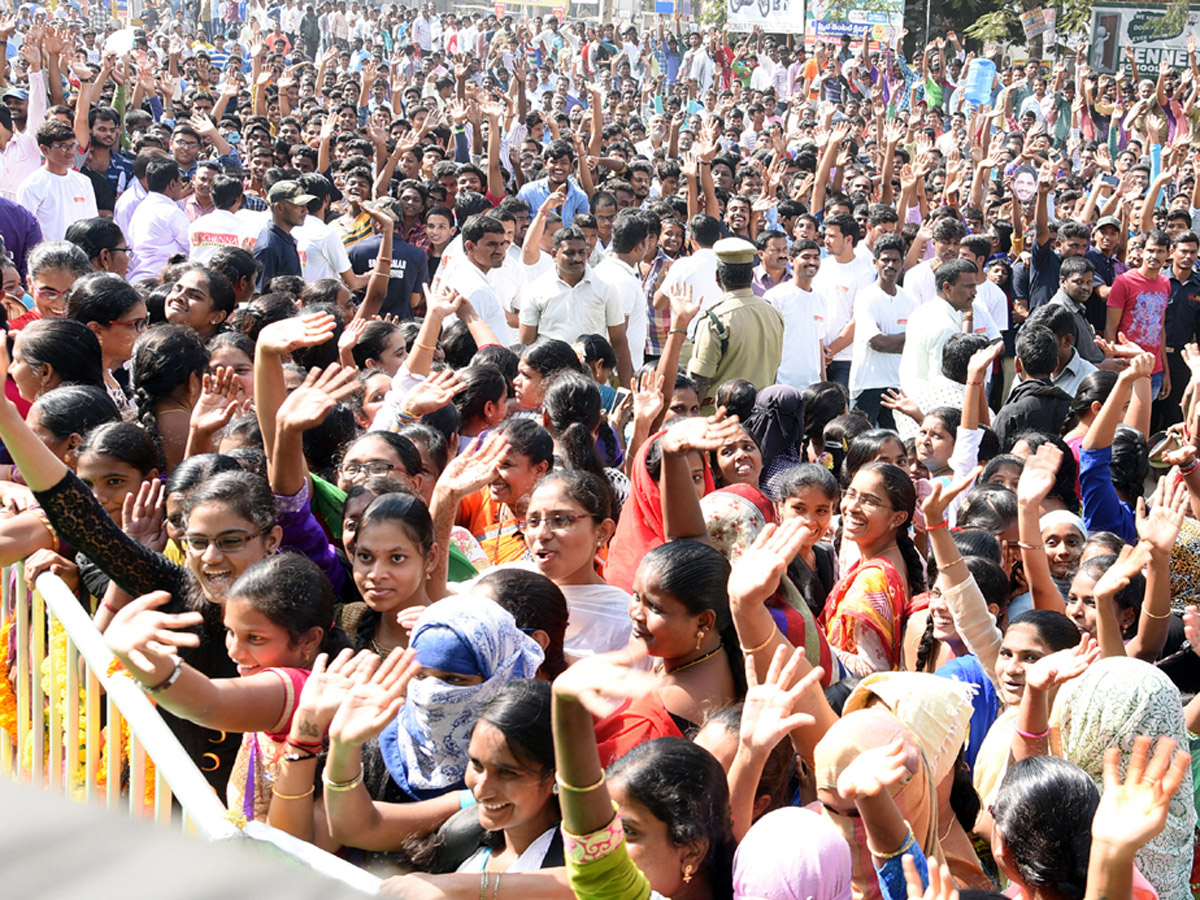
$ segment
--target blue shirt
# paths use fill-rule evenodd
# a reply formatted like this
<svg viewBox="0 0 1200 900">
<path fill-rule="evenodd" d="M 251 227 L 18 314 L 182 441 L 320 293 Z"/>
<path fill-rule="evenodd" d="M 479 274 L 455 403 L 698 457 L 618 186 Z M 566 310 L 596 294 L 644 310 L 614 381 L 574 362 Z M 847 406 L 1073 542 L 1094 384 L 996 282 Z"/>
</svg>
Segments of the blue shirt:
<svg viewBox="0 0 1200 900">
<path fill-rule="evenodd" d="M 1137 544 L 1138 538 L 1134 513 L 1118 496 L 1111 477 L 1112 446 L 1091 450 L 1080 447 L 1079 480 L 1083 504 L 1082 517 L 1090 535 L 1100 531 L 1111 531 L 1129 544 Z"/>
<path fill-rule="evenodd" d="M 573 179 L 568 179 L 568 196 L 560 211 L 562 219 L 562 227 L 570 227 L 575 216 L 589 211 L 589 201 L 587 196 L 577 185 Z M 524 184 L 517 197 L 529 204 L 532 216 L 535 216 L 548 199 L 553 191 L 550 187 L 548 177 Z"/>
<path fill-rule="evenodd" d="M 296 239 L 289 233 L 281 229 L 273 221 L 261 230 L 252 254 L 261 264 L 261 269 L 256 286 L 257 293 L 265 293 L 267 285 L 276 276 L 291 275 L 300 276 L 302 272 Z"/>
<path fill-rule="evenodd" d="M 411 300 L 414 293 L 422 293 L 429 280 L 428 257 L 424 251 L 393 235 L 392 261 L 386 297 L 380 309 L 380 315 L 394 315 L 402 319 L 413 319 Z M 377 235 L 358 243 L 347 250 L 353 271 L 360 275 L 374 270 L 382 239 Z"/>
</svg>

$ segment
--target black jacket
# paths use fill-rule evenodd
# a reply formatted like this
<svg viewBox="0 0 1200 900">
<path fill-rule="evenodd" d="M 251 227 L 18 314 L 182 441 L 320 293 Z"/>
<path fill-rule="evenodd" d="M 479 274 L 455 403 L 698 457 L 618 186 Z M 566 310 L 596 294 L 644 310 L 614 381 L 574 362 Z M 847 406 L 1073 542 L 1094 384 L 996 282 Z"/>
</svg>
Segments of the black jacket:
<svg viewBox="0 0 1200 900">
<path fill-rule="evenodd" d="M 996 416 L 993 425 L 1003 452 L 1008 452 L 1019 436 L 1027 431 L 1037 431 L 1058 435 L 1074 398 L 1047 380 L 1027 379 L 1016 384 L 1007 401 Z"/>
</svg>

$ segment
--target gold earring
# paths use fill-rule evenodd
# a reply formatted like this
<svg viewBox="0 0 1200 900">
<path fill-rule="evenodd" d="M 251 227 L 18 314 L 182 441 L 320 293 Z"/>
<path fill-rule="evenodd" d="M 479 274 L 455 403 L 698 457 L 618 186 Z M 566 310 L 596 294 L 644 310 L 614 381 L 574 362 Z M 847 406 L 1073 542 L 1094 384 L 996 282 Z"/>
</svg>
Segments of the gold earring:
<svg viewBox="0 0 1200 900">
<path fill-rule="evenodd" d="M 704 637 L 706 633 L 704 629 L 700 629 L 697 634 L 697 640 L 695 650 L 698 651 L 700 650 Z"/>
<path fill-rule="evenodd" d="M 690 884 L 693 876 L 693 867 L 689 862 L 684 868 L 682 877 L 685 884 Z"/>
</svg>

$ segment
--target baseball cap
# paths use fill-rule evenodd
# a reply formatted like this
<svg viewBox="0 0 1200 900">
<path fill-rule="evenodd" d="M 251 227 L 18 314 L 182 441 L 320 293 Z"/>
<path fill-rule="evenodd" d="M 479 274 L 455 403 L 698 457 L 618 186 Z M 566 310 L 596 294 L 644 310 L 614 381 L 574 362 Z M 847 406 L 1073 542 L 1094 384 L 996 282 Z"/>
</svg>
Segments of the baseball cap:
<svg viewBox="0 0 1200 900">
<path fill-rule="evenodd" d="M 307 194 L 298 182 L 293 180 L 283 180 L 271 187 L 268 193 L 268 200 L 271 204 L 278 202 L 288 202 L 299 205 L 306 205 L 317 198 L 313 195 Z"/>
<path fill-rule="evenodd" d="M 29 98 L 29 94 L 28 90 L 23 88 L 9 87 L 0 95 L 0 99 L 10 97 L 27 101 Z"/>
<path fill-rule="evenodd" d="M 1121 221 L 1117 216 L 1106 216 L 1099 219 L 1092 231 L 1098 230 L 1103 227 L 1110 225 L 1120 230 L 1122 226 Z"/>
</svg>

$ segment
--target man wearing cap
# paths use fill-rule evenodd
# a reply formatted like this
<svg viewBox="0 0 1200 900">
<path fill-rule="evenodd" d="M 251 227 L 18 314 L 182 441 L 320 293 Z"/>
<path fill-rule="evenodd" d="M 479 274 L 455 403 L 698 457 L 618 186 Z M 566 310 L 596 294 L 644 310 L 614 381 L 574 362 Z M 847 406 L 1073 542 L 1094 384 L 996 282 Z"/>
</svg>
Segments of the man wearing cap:
<svg viewBox="0 0 1200 900">
<path fill-rule="evenodd" d="M 717 258 L 717 282 L 726 293 L 697 322 L 694 351 L 688 363 L 687 372 L 695 381 L 704 406 L 711 407 L 711 398 L 718 386 L 732 378 L 746 378 L 760 390 L 774 383 L 782 358 L 784 323 L 782 315 L 768 303 L 753 293 L 752 286 L 756 250 L 753 244 L 741 238 L 727 238 L 716 242 L 713 248 Z"/>
<path fill-rule="evenodd" d="M 268 200 L 271 206 L 272 220 L 259 234 L 252 253 L 261 267 L 256 289 L 261 295 L 274 277 L 282 275 L 302 276 L 302 271 L 297 242 L 291 231 L 303 224 L 307 215 L 307 205 L 317 198 L 304 192 L 300 184 L 292 180 L 285 180 L 277 183 L 268 190 Z"/>
<path fill-rule="evenodd" d="M 10 86 L 2 94 L 3 107 L 0 111 L 0 196 L 15 201 L 18 188 L 42 166 L 42 158 L 36 138 L 37 131 L 45 121 L 47 106 L 46 84 L 41 66 L 41 49 L 34 41 L 25 41 L 22 51 L 29 63 L 29 90 Z"/>
<path fill-rule="evenodd" d="M 190 245 L 188 237 L 189 219 L 177 202 L 182 198 L 182 180 L 178 164 L 168 157 L 158 157 L 151 160 L 146 166 L 146 180 L 147 194 L 132 215 L 127 236 L 132 252 L 132 258 L 126 278 L 132 285 L 145 278 L 157 278 L 173 254 L 188 254 Z"/>
<path fill-rule="evenodd" d="M 1102 332 L 1105 324 L 1106 314 L 1105 304 L 1115 278 L 1129 268 L 1117 255 L 1123 226 L 1120 219 L 1115 216 L 1104 216 L 1097 222 L 1092 231 L 1092 246 L 1084 256 L 1094 267 L 1096 276 L 1094 290 L 1087 309 L 1087 319 L 1097 334 Z"/>
</svg>

